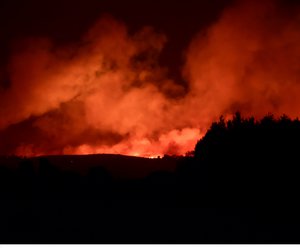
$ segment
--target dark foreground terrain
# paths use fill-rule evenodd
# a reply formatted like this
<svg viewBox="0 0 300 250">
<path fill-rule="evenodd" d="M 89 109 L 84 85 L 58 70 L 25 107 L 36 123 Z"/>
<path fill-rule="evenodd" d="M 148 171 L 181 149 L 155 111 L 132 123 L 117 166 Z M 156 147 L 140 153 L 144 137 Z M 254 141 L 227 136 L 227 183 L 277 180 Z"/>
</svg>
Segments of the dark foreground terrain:
<svg viewBox="0 0 300 250">
<path fill-rule="evenodd" d="M 0 171 L 0 242 L 5 243 L 300 243 L 300 208 L 298 204 L 300 187 L 299 175 L 300 129 L 300 121 L 283 116 L 276 120 L 270 115 L 259 121 L 236 114 L 232 120 L 225 122 L 221 117 L 219 122 L 213 124 L 205 137 L 198 142 L 193 157 L 166 157 L 154 160 L 130 157 L 102 155 L 85 157 L 77 156 L 43 157 L 31 159 L 9 158 L 2 157 Z"/>
</svg>

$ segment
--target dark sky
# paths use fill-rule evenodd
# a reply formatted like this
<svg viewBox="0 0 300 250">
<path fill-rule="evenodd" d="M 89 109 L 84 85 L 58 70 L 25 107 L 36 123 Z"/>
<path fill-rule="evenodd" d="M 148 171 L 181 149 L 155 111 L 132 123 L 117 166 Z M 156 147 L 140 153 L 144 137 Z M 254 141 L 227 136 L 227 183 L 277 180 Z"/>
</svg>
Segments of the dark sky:
<svg viewBox="0 0 300 250">
<path fill-rule="evenodd" d="M 166 138 L 170 143 L 164 143 L 160 149 L 162 154 L 168 151 L 180 131 L 180 138 L 199 138 L 199 127 L 206 129 L 209 124 L 222 114 L 231 114 L 238 110 L 247 114 L 258 116 L 267 112 L 286 113 L 291 116 L 298 113 L 300 105 L 297 101 L 299 90 L 299 46 L 300 42 L 299 27 L 299 0 L 188 0 L 181 1 L 171 0 L 150 1 L 122 0 L 85 0 L 81 1 L 61 0 L 26 0 L 0 0 L 0 118 L 0 125 L 3 129 L 2 147 L 9 153 L 14 152 L 22 155 L 59 152 L 82 152 L 80 146 L 86 144 L 99 147 L 120 143 L 122 147 L 135 149 L 121 153 L 132 154 L 138 152 L 147 155 L 157 153 L 156 144 L 150 144 L 150 148 L 140 148 L 135 137 L 160 142 L 158 138 Z M 97 56 L 98 40 L 91 36 L 92 43 L 81 46 L 75 55 L 71 53 L 73 47 L 90 28 L 104 14 L 109 14 L 127 26 L 131 34 L 145 26 L 153 26 L 156 31 L 164 33 L 169 39 L 159 59 L 160 67 L 152 67 L 152 57 L 156 60 L 156 55 L 151 55 L 152 37 L 146 43 L 146 48 L 137 48 L 136 54 L 124 53 L 133 46 L 138 47 L 141 41 L 123 45 L 124 41 L 108 33 L 108 38 L 103 45 L 99 43 L 105 62 L 94 61 Z M 30 37 L 45 37 L 49 39 L 33 39 L 31 44 L 33 52 L 29 49 L 22 53 L 22 43 L 16 41 Z M 105 74 L 113 83 L 107 85 L 105 80 L 99 81 L 97 68 L 106 69 Z M 139 66 L 139 59 L 133 56 L 143 56 L 144 50 L 151 52 Z M 205 31 L 208 27 L 208 36 L 195 37 L 198 32 Z M 113 142 L 102 139 L 108 134 L 110 139 L 116 135 L 118 140 Z M 105 27 L 96 31 L 102 37 L 106 37 Z M 118 80 L 120 76 L 134 80 L 129 82 Z M 48 145 L 49 136 L 57 138 L 52 144 Z M 194 142 L 188 150 L 179 144 L 179 149 L 187 151 L 194 147 Z M 9 64 L 7 64 L 12 47 L 14 52 Z M 86 81 L 90 75 L 96 76 L 96 80 Z M 235 1 L 239 1 L 233 8 L 227 9 Z M 114 69 L 115 59 L 119 64 L 119 68 Z M 169 74 L 165 75 L 164 66 L 169 69 Z M 51 47 L 42 42 L 50 40 Z M 131 62 L 124 66 L 124 58 Z M 114 99 L 113 92 L 120 93 Z M 180 76 L 184 68 L 186 75 Z M 175 95 L 166 95 L 169 91 Z M 10 143 L 12 149 L 7 151 Z M 105 25 L 113 25 L 113 21 Z M 68 149 L 69 144 L 74 148 Z M 141 39 L 148 39 L 146 35 Z M 221 13 L 226 13 L 220 18 Z"/>
<path fill-rule="evenodd" d="M 29 0 L 25 1 L 15 0 L 2 0 L 0 4 L 0 43 L 1 61 L 4 62 L 9 52 L 11 42 L 23 37 L 34 36 L 47 36 L 59 43 L 77 40 L 84 31 L 104 13 L 108 13 L 120 20 L 125 22 L 130 31 L 134 31 L 146 25 L 154 26 L 157 30 L 165 33 L 168 37 L 168 44 L 162 54 L 161 59 L 161 63 L 168 66 L 175 77 L 180 75 L 179 69 L 182 63 L 182 50 L 187 47 L 191 39 L 197 32 L 217 19 L 223 9 L 230 4 L 233 0 L 187 0 L 183 1 L 163 0 L 159 1 L 147 0 L 142 1 L 134 0 L 121 1 L 119 0 L 84 0 L 80 1 L 64 0 Z"/>
<path fill-rule="evenodd" d="M 150 0 L 128 0 L 124 1 L 118 0 L 42 0 L 0 0 L 0 53 L 1 63 L 5 62 L 12 41 L 22 37 L 35 36 L 47 36 L 59 43 L 77 40 L 84 31 L 104 13 L 108 13 L 116 18 L 125 22 L 131 32 L 143 26 L 148 25 L 154 26 L 157 30 L 165 33 L 168 37 L 168 45 L 164 51 L 161 59 L 162 63 L 169 66 L 175 72 L 182 63 L 182 52 L 188 45 L 192 38 L 196 33 L 216 20 L 224 8 L 232 4 L 236 0 L 182 0 L 178 1 L 170 0 L 162 0 L 158 1 Z M 284 3 L 284 5 L 299 4 L 299 0 L 277 0 Z"/>
</svg>

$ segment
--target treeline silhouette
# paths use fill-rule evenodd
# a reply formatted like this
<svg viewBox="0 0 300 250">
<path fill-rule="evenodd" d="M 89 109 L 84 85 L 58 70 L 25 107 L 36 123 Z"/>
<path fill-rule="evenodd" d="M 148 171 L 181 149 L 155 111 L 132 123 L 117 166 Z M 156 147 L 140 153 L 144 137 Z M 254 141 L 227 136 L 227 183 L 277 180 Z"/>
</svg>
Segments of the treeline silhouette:
<svg viewBox="0 0 300 250">
<path fill-rule="evenodd" d="M 218 122 L 213 123 L 207 133 L 197 144 L 193 153 L 183 158 L 178 158 L 178 166 L 175 172 L 162 171 L 154 172 L 145 178 L 139 179 L 115 179 L 108 170 L 101 166 L 91 168 L 88 174 L 82 175 L 75 171 L 66 171 L 53 166 L 46 157 L 39 158 L 38 165 L 30 159 L 22 159 L 17 169 L 0 166 L 0 197 L 1 201 L 0 216 L 1 223 L 0 242 L 56 243 L 63 242 L 75 243 L 79 242 L 102 243 L 300 243 L 300 207 L 298 203 L 300 187 L 299 177 L 300 123 L 298 119 L 292 120 L 283 114 L 279 119 L 270 114 L 258 121 L 252 117 L 244 118 L 237 112 L 231 120 L 225 121 L 222 116 Z"/>
</svg>

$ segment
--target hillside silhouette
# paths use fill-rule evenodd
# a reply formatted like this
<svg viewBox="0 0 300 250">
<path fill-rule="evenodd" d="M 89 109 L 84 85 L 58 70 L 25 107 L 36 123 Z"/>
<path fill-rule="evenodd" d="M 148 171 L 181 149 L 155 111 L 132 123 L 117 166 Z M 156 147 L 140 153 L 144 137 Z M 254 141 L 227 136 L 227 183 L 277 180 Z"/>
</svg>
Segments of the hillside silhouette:
<svg viewBox="0 0 300 250">
<path fill-rule="evenodd" d="M 300 243 L 300 221 L 298 199 L 300 188 L 299 175 L 300 123 L 298 119 L 293 120 L 284 115 L 278 118 L 270 114 L 259 120 L 236 113 L 232 119 L 227 121 L 222 117 L 210 127 L 205 136 L 196 144 L 194 152 L 185 157 L 166 156 L 161 159 L 143 159 L 118 156 L 91 156 L 87 158 L 67 156 L 28 158 L 8 157 L 1 159 L 0 176 L 0 198 L 1 202 L 0 215 L 1 223 L 0 242 L 5 243 L 147 243 Z M 80 169 L 86 163 L 85 170 Z M 145 169 L 138 173 L 138 168 Z"/>
</svg>

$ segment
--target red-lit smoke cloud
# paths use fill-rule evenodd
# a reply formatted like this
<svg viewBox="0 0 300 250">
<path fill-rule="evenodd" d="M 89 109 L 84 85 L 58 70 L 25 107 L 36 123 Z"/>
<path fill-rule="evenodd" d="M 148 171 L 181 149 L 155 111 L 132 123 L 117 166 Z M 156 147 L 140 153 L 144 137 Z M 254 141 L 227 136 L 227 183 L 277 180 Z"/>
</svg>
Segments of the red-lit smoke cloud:
<svg viewBox="0 0 300 250">
<path fill-rule="evenodd" d="M 264 115 L 269 112 L 279 115 L 285 113 L 291 116 L 299 116 L 300 106 L 299 96 L 300 90 L 300 14 L 299 9 L 287 12 L 280 4 L 274 5 L 275 1 L 254 1 L 242 1 L 237 5 L 225 11 L 220 20 L 205 33 L 200 34 L 191 44 L 187 56 L 187 62 L 185 68 L 185 73 L 191 85 L 193 100 L 193 105 L 200 107 L 200 111 L 204 117 L 212 117 L 216 115 L 231 113 L 238 109 L 245 114 L 259 116 Z"/>
<path fill-rule="evenodd" d="M 10 84 L 0 90 L 0 123 L 1 135 L 0 149 L 2 154 L 36 155 L 41 154 L 65 154 L 118 153 L 131 155 L 152 156 L 167 154 L 182 154 L 193 149 L 196 142 L 203 134 L 211 122 L 221 115 L 229 115 L 238 110 L 244 114 L 260 116 L 268 112 L 297 116 L 300 109 L 300 100 L 297 95 L 300 91 L 300 18 L 299 11 L 287 12 L 273 1 L 242 1 L 225 11 L 218 21 L 207 30 L 197 35 L 188 48 L 183 73 L 188 82 L 188 93 L 184 88 L 167 77 L 166 70 L 158 65 L 158 58 L 167 41 L 166 36 L 147 27 L 130 36 L 125 25 L 109 17 L 101 18 L 75 45 L 57 46 L 47 38 L 29 39 L 20 42 L 11 56 L 7 71 Z"/>
</svg>

